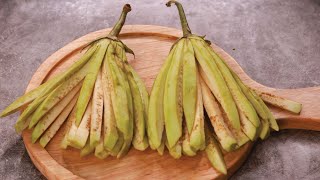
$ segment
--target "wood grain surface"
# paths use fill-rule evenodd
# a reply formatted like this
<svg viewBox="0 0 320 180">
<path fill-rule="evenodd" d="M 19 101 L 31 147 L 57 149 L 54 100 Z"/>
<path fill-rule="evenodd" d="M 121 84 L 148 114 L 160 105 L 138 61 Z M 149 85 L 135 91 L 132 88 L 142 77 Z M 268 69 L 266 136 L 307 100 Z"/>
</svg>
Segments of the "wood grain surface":
<svg viewBox="0 0 320 180">
<path fill-rule="evenodd" d="M 143 152 L 132 149 L 127 156 L 121 159 L 111 157 L 101 160 L 91 155 L 87 157 L 80 158 L 78 150 L 72 149 L 62 150 L 59 146 L 64 130 L 63 126 L 44 150 L 38 143 L 34 144 L 31 143 L 31 131 L 27 130 L 22 134 L 25 145 L 30 157 L 37 168 L 49 179 L 157 179 L 223 179 L 227 177 L 215 171 L 210 165 L 204 153 L 199 153 L 194 157 L 183 157 L 178 160 L 171 158 L 167 152 L 162 157 L 158 153 L 149 149 Z M 128 55 L 128 60 L 145 82 L 146 86 L 150 90 L 154 80 L 171 46 L 176 39 L 182 35 L 180 30 L 165 27 L 148 25 L 128 25 L 123 28 L 120 38 L 135 52 L 136 56 Z M 212 46 L 225 60 L 240 77 L 243 81 L 251 87 L 256 88 L 265 92 L 285 97 L 303 104 L 303 109 L 300 115 L 295 115 L 275 107 L 270 106 L 278 121 L 281 129 L 288 128 L 320 130 L 320 87 L 296 89 L 275 89 L 264 86 L 254 81 L 249 77 L 245 73 L 234 59 L 220 48 L 213 44 Z M 72 42 L 59 50 L 46 59 L 33 76 L 28 86 L 26 91 L 32 90 L 57 73 L 67 68 L 82 55 L 81 49 L 89 42 L 100 37 L 106 36 L 111 29 L 104 29 L 84 36 Z M 252 147 L 252 143 L 248 143 L 238 150 L 224 155 L 228 168 L 228 176 L 232 175 L 241 165 L 245 160 Z"/>
</svg>

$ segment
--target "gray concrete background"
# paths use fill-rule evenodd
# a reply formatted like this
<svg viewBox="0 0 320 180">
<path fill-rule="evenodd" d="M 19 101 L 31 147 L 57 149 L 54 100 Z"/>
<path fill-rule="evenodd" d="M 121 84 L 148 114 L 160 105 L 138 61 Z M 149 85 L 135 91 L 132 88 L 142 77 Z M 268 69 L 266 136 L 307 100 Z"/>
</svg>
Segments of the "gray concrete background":
<svg viewBox="0 0 320 180">
<path fill-rule="evenodd" d="M 208 0 L 199 1 L 183 0 L 189 23 L 193 32 L 202 35 L 206 34 L 208 39 L 213 41 L 234 57 L 251 77 L 257 81 L 268 86 L 280 88 L 293 88 L 313 86 L 319 86 L 320 82 L 320 0 L 236 0 L 230 1 L 216 0 L 212 1 Z M 118 17 L 124 3 L 131 3 L 133 10 L 128 16 L 127 24 L 152 24 L 180 28 L 178 16 L 176 9 L 164 7 L 165 1 L 138 0 L 134 1 L 77 0 L 69 1 L 0 0 L 0 111 L 13 100 L 23 93 L 31 77 L 40 64 L 51 54 L 71 41 L 90 32 L 112 26 Z M 252 153 L 241 169 L 231 179 L 320 179 L 320 132 L 293 130 L 287 130 L 276 133 L 272 133 L 271 137 L 265 141 L 256 143 Z M 44 178 L 33 165 L 28 156 L 20 136 L 15 133 L 13 126 L 17 118 L 17 114 L 1 119 L 0 134 L 0 179 L 40 179 Z"/>
</svg>

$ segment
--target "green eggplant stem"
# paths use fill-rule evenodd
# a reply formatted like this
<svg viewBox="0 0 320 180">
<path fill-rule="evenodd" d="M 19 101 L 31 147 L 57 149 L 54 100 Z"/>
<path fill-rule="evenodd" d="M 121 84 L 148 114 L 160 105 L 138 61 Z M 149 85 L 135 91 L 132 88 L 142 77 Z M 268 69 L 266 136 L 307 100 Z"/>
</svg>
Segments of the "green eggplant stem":
<svg viewBox="0 0 320 180">
<path fill-rule="evenodd" d="M 111 36 L 119 37 L 118 36 L 124 24 L 126 19 L 127 13 L 131 11 L 131 7 L 130 4 L 125 4 L 122 11 L 121 15 L 119 19 L 109 34 Z"/>
<path fill-rule="evenodd" d="M 173 0 L 171 0 L 166 3 L 167 8 L 168 7 L 170 7 L 173 2 L 177 7 L 179 14 L 182 28 L 183 32 L 183 37 L 187 37 L 187 36 L 192 34 L 187 21 L 185 13 L 183 7 L 180 2 Z"/>
</svg>

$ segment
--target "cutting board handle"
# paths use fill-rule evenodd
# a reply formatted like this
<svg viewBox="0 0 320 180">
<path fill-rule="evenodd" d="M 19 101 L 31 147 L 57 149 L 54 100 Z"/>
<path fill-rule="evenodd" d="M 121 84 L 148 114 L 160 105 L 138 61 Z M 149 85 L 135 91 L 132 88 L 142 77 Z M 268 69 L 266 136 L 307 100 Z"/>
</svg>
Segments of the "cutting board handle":
<svg viewBox="0 0 320 180">
<path fill-rule="evenodd" d="M 281 129 L 300 129 L 320 131 L 320 87 L 309 87 L 311 88 L 289 89 L 271 89 L 270 93 L 293 100 L 302 104 L 302 112 L 298 115 L 279 109 L 280 108 L 271 107 L 274 114 L 278 122 Z"/>
</svg>

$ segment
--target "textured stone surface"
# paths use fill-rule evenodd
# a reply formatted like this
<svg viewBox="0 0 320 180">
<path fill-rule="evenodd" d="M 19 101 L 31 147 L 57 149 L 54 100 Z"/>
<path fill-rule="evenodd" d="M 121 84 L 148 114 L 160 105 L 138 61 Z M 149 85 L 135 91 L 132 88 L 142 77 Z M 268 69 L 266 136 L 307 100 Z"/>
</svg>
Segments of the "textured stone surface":
<svg viewBox="0 0 320 180">
<path fill-rule="evenodd" d="M 312 86 L 318 86 L 320 82 L 320 0 L 242 0 L 228 1 L 218 0 L 188 1 L 182 1 L 185 7 L 190 26 L 194 33 L 206 36 L 233 56 L 250 76 L 257 81 L 268 86 L 280 88 L 292 88 Z M 39 65 L 51 54 L 69 42 L 81 36 L 93 31 L 112 26 L 118 17 L 123 4 L 128 2 L 132 4 L 133 10 L 128 17 L 127 24 L 152 24 L 180 28 L 179 20 L 175 9 L 165 7 L 165 1 L 154 1 L 140 0 L 132 1 L 78 0 L 70 1 L 0 0 L 0 106 L 1 110 L 13 100 L 23 93 L 30 78 Z M 320 133 L 295 130 L 276 132 L 266 141 L 257 143 L 248 159 L 241 169 L 231 178 L 236 179 L 320 179 Z M 20 136 L 15 133 L 13 125 L 17 118 L 17 114 L 1 119 L 0 134 L 0 179 L 40 179 L 44 178 L 33 165 L 28 156 Z"/>
</svg>

